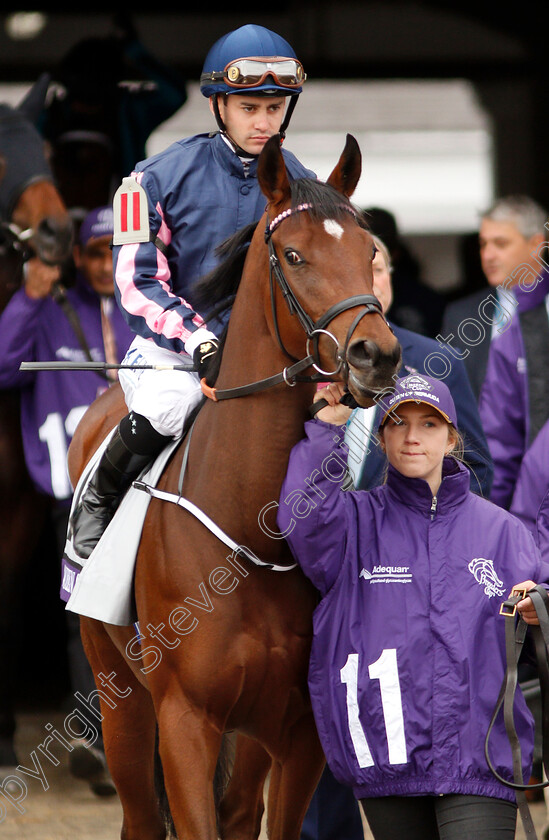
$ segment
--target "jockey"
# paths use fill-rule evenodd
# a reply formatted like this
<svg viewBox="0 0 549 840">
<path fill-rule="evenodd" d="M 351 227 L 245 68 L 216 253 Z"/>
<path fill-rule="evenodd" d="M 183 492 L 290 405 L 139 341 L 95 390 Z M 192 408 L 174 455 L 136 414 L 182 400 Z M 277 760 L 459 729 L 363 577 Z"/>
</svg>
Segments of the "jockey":
<svg viewBox="0 0 549 840">
<path fill-rule="evenodd" d="M 128 365 L 194 363 L 196 373 L 170 370 L 122 370 L 119 375 L 129 413 L 120 423 L 108 445 L 71 522 L 74 549 L 83 558 L 88 558 L 115 512 L 125 490 L 170 440 L 181 436 L 186 418 L 201 399 L 200 381 L 225 323 L 217 318 L 207 325 L 193 307 L 193 287 L 198 279 L 217 266 L 216 245 L 243 227 L 260 219 L 266 205 L 257 180 L 257 158 L 270 136 L 284 134 L 306 77 L 293 49 L 279 34 L 250 23 L 221 37 L 212 47 L 205 60 L 200 85 L 220 130 L 179 140 L 164 151 L 138 164 L 115 194 L 113 251 L 116 298 L 124 316 L 136 336 L 123 362 Z M 289 178 L 316 177 L 289 152 L 282 150 Z"/>
</svg>

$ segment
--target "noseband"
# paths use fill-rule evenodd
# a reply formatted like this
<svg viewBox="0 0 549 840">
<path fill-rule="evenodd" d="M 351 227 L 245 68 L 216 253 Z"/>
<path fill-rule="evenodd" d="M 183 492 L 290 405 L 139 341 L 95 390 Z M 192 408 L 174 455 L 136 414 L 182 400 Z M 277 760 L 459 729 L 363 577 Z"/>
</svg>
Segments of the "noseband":
<svg viewBox="0 0 549 840">
<path fill-rule="evenodd" d="M 285 219 L 296 213 L 313 209 L 313 204 L 303 203 L 293 208 L 289 208 L 266 224 L 265 238 L 269 251 L 269 279 L 271 303 L 275 333 L 279 346 L 286 356 L 295 363 L 278 374 L 244 386 L 221 390 L 208 386 L 204 378 L 201 383 L 203 393 L 209 398 L 216 401 L 244 396 L 268 389 L 283 382 L 290 387 L 295 386 L 298 375 L 300 381 L 321 381 L 338 374 L 343 365 L 347 365 L 347 352 L 350 340 L 358 324 L 364 316 L 371 313 L 380 315 L 385 320 L 380 301 L 372 294 L 355 295 L 345 299 L 332 306 L 315 322 L 304 309 L 287 281 L 272 241 L 272 234 Z M 280 333 L 276 308 L 275 281 L 278 285 L 286 302 L 291 315 L 296 315 L 307 336 L 306 357 L 300 360 L 296 359 L 285 347 Z M 339 342 L 326 328 L 339 314 L 358 306 L 362 307 L 349 327 L 342 352 L 339 352 Z M 332 339 L 338 350 L 336 357 L 338 364 L 334 371 L 324 371 L 320 365 L 318 342 L 322 334 Z M 310 367 L 314 368 L 320 376 L 299 376 L 305 370 Z M 350 213 L 356 221 L 356 213 L 350 205 L 341 204 L 341 208 Z M 311 341 L 314 345 L 311 354 Z"/>
</svg>

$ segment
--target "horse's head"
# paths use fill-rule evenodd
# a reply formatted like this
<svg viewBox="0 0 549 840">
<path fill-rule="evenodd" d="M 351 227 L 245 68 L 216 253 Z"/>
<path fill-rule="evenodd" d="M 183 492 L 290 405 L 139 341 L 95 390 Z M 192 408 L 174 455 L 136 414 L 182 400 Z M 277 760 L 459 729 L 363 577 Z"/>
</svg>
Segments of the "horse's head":
<svg viewBox="0 0 549 840">
<path fill-rule="evenodd" d="M 361 154 L 355 139 L 348 134 L 345 148 L 326 184 L 307 179 L 289 182 L 278 137 L 271 138 L 265 146 L 258 163 L 258 179 L 268 201 L 266 239 L 268 243 L 273 303 L 269 305 L 270 328 L 287 356 L 298 358 L 310 353 L 314 356 L 317 369 L 332 379 L 345 381 L 351 393 L 360 405 L 369 406 L 379 393 L 393 385 L 393 377 L 400 363 L 400 347 L 384 317 L 379 302 L 373 295 L 372 261 L 375 251 L 372 237 L 362 225 L 350 199 L 361 174 Z"/>
<path fill-rule="evenodd" d="M 73 224 L 64 202 L 54 184 L 49 166 L 45 158 L 42 138 L 29 120 L 21 113 L 7 105 L 0 104 L 0 158 L 2 162 L 0 185 L 0 220 L 5 232 L 5 238 L 16 248 L 30 251 L 49 264 L 62 264 L 70 257 L 73 232 Z"/>
</svg>

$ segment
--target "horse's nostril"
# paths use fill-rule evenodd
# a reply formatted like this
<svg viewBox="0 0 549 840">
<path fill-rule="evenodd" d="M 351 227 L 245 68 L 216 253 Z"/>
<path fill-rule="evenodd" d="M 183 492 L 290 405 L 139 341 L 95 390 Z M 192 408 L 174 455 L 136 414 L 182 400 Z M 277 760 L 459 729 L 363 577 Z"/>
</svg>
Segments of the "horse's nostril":
<svg viewBox="0 0 549 840">
<path fill-rule="evenodd" d="M 391 355 L 391 360 L 395 366 L 395 367 L 399 367 L 401 363 L 402 359 L 402 351 L 400 343 L 397 344 L 393 351 Z"/>
<path fill-rule="evenodd" d="M 350 344 L 347 355 L 348 362 L 355 367 L 360 368 L 370 367 L 374 366 L 378 363 L 380 355 L 380 350 L 378 346 L 374 341 L 368 340 L 360 340 Z"/>
</svg>

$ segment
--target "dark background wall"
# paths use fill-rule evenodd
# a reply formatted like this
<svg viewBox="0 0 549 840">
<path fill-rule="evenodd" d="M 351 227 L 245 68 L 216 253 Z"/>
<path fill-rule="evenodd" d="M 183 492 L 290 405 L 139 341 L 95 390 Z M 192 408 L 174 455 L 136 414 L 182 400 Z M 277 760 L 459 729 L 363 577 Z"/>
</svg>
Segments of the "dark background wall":
<svg viewBox="0 0 549 840">
<path fill-rule="evenodd" d="M 205 53 L 218 36 L 246 22 L 257 22 L 275 30 L 288 38 L 303 61 L 311 79 L 410 79 L 466 78 L 472 82 L 492 120 L 495 144 L 494 170 L 497 193 L 524 192 L 549 205 L 549 172 L 546 163 L 546 146 L 548 137 L 546 42 L 549 29 L 549 4 L 529 2 L 507 6 L 462 0 L 459 4 L 432 0 L 368 2 L 345 0 L 336 3 L 303 1 L 294 3 L 278 2 L 273 13 L 232 11 L 230 5 L 211 1 L 203 11 L 195 5 L 189 12 L 164 4 L 162 15 L 152 10 L 153 4 L 132 3 L 132 18 L 143 41 L 150 50 L 194 82 L 198 78 Z M 39 37 L 31 41 L 13 41 L 7 37 L 3 25 L 11 7 L 0 16 L 0 81 L 33 81 L 43 70 L 52 68 L 66 50 L 84 36 L 108 34 L 112 29 L 112 6 L 97 4 L 68 12 L 51 4 L 33 7 L 48 14 L 48 22 Z"/>
</svg>

